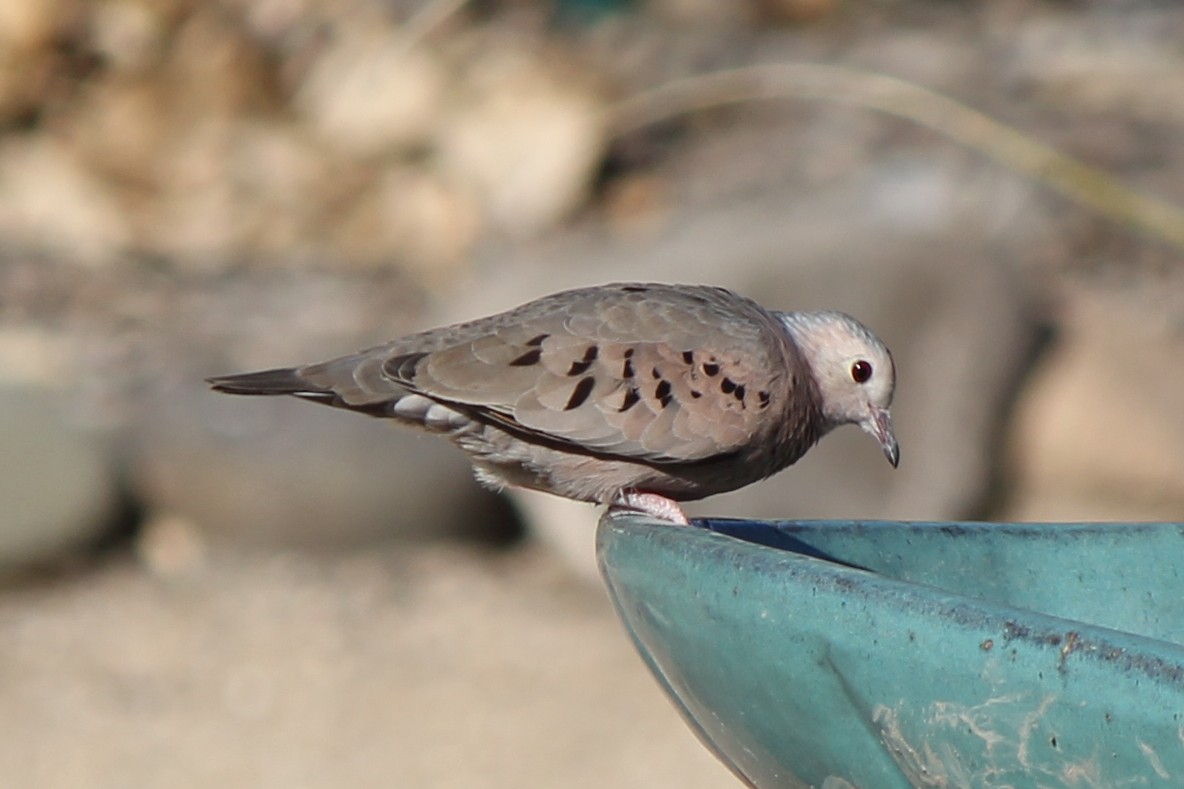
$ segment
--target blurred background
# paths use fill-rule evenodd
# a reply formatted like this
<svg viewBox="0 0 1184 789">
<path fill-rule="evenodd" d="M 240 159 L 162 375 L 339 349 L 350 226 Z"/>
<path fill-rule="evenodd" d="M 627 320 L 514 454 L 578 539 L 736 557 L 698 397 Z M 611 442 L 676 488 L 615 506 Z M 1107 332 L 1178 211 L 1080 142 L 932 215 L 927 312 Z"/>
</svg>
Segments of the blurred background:
<svg viewBox="0 0 1184 789">
<path fill-rule="evenodd" d="M 1184 503 L 1184 229 L 1175 205 L 1184 201 L 1184 9 L 1174 3 L 1100 0 L 553 0 L 3 0 L 0 4 L 0 698 L 0 771 L 5 785 L 48 787 L 729 787 L 736 783 L 696 742 L 633 653 L 596 580 L 592 552 L 596 509 L 537 496 L 497 497 L 477 489 L 461 455 L 443 442 L 301 402 L 243 400 L 207 393 L 203 376 L 324 359 L 438 323 L 489 314 L 557 289 L 626 278 L 728 285 L 776 309 L 837 308 L 856 314 L 892 346 L 899 366 L 896 417 L 903 458 L 896 472 L 856 429 L 841 430 L 790 470 L 750 489 L 699 503 L 693 511 L 727 516 L 1073 520 L 1178 518 Z M 944 94 L 1162 201 L 1159 225 L 1138 227 L 1145 205 L 1119 198 L 1128 214 L 1085 207 L 1107 185 L 1081 177 L 1069 195 L 1047 188 L 1045 160 L 1007 167 L 983 140 L 964 146 L 943 122 L 914 124 L 858 88 L 879 73 Z M 780 99 L 701 91 L 687 78 L 745 67 L 779 73 Z M 786 63 L 822 63 L 843 79 L 820 87 Z M 653 91 L 674 82 L 688 88 L 681 108 Z"/>
</svg>

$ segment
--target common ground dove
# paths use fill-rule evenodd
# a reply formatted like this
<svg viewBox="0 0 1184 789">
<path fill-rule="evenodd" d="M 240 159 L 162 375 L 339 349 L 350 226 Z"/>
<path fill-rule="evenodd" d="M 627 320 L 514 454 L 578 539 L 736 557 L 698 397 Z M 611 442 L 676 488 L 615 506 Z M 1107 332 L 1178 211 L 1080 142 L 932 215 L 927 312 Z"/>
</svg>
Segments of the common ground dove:
<svg viewBox="0 0 1184 789">
<path fill-rule="evenodd" d="M 624 283 L 559 292 L 496 315 L 414 334 L 355 354 L 320 363 L 208 379 L 215 390 L 236 394 L 293 396 L 393 420 L 446 436 L 470 456 L 478 480 L 489 487 L 519 486 L 684 523 L 688 521 L 676 501 L 697 499 L 757 482 L 795 462 L 826 433 L 843 424 L 855 423 L 875 438 L 894 467 L 900 457 L 888 410 L 894 394 L 895 365 L 887 347 L 856 319 L 839 312 L 773 312 L 726 289 L 706 286 Z"/>
</svg>

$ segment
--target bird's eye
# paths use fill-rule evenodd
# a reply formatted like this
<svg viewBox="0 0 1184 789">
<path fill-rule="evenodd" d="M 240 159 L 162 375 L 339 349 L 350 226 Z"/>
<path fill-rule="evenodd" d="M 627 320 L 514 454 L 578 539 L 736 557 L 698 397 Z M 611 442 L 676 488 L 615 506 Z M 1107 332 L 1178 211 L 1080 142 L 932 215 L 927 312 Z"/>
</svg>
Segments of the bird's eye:
<svg viewBox="0 0 1184 789">
<path fill-rule="evenodd" d="M 872 377 L 873 371 L 872 365 L 868 361 L 860 359 L 853 363 L 851 369 L 851 377 L 857 383 L 862 384 L 868 381 Z"/>
</svg>

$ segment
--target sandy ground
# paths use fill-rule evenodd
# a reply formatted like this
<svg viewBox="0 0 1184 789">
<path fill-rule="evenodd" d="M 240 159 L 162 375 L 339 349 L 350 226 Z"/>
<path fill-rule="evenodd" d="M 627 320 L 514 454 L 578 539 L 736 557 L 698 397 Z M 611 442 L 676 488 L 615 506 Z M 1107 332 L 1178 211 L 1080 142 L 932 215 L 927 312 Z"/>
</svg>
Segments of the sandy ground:
<svg viewBox="0 0 1184 789">
<path fill-rule="evenodd" d="M 355 555 L 217 556 L 180 575 L 164 578 L 125 553 L 69 576 L 9 590 L 0 599 L 0 719 L 7 723 L 0 745 L 0 783 L 7 787 L 541 787 L 727 787 L 739 785 L 696 741 L 636 657 L 602 590 L 575 580 L 544 549 L 528 546 L 496 552 L 457 543 L 386 548 Z"/>
</svg>

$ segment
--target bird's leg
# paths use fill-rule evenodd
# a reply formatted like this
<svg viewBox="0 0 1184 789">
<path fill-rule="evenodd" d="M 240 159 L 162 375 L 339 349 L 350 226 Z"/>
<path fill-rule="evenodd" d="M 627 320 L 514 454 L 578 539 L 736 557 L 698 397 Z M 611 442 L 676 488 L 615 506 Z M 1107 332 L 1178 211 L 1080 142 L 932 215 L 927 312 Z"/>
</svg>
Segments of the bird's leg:
<svg viewBox="0 0 1184 789">
<path fill-rule="evenodd" d="M 679 504 L 673 500 L 655 493 L 629 490 L 622 490 L 609 508 L 609 515 L 624 513 L 640 513 L 661 520 L 680 525 L 691 525 L 689 520 Z"/>
</svg>

